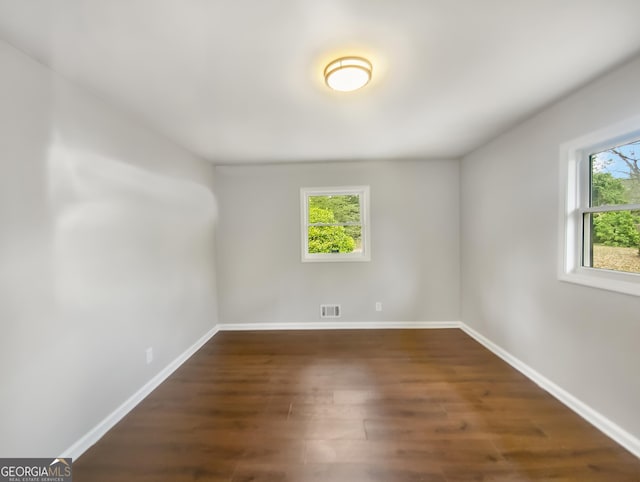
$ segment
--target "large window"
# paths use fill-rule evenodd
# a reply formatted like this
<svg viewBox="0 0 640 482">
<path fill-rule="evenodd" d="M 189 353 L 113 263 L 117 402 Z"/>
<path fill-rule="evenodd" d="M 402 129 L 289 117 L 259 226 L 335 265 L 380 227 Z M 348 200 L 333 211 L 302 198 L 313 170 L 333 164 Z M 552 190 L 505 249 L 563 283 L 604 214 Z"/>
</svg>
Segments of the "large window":
<svg viewBox="0 0 640 482">
<path fill-rule="evenodd" d="M 640 295 L 640 131 L 620 135 L 614 130 L 585 138 L 567 149 L 568 169 L 566 204 L 563 219 L 565 229 L 563 266 L 561 277 L 566 280 L 632 294 Z"/>
<path fill-rule="evenodd" d="M 301 188 L 302 238 L 302 261 L 370 261 L 368 202 L 369 198 L 369 186 L 357 186 L 355 187 L 316 188 Z"/>
</svg>

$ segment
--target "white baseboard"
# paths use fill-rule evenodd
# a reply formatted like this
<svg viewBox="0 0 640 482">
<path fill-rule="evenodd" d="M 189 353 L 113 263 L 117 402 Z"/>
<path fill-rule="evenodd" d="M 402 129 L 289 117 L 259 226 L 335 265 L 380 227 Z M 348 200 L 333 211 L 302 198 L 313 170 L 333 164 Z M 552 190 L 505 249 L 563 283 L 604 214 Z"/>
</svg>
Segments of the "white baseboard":
<svg viewBox="0 0 640 482">
<path fill-rule="evenodd" d="M 640 458 L 640 440 L 601 414 L 542 375 L 529 366 L 464 323 L 460 323 L 460 328 L 466 333 L 527 377 L 609 437 L 635 455 Z"/>
<path fill-rule="evenodd" d="M 324 322 L 282 323 L 224 323 L 217 325 L 220 331 L 245 331 L 278 330 L 326 330 L 347 329 L 351 330 L 356 329 L 431 329 L 454 328 L 460 328 L 460 322 L 456 321 L 434 321 L 412 322 L 391 322 L 387 321 L 379 322 L 359 322 L 328 321 Z"/>
<path fill-rule="evenodd" d="M 61 458 L 71 458 L 75 461 L 123 418 L 189 358 L 220 330 L 216 326 L 205 334 L 184 352 L 170 363 L 115 410 L 69 448 L 62 453 Z"/>
</svg>

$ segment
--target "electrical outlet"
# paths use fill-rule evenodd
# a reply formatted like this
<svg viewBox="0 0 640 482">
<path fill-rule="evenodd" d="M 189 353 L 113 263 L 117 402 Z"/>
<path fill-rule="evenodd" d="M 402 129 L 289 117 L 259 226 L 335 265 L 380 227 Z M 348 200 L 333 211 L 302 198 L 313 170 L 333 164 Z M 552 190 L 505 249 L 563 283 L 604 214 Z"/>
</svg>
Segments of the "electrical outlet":
<svg viewBox="0 0 640 482">
<path fill-rule="evenodd" d="M 153 349 L 154 348 L 150 347 L 146 349 L 146 363 L 149 364 L 153 361 Z"/>
<path fill-rule="evenodd" d="M 375 305 L 375 310 L 379 312 L 383 311 L 382 310 L 382 302 L 376 302 Z"/>
</svg>

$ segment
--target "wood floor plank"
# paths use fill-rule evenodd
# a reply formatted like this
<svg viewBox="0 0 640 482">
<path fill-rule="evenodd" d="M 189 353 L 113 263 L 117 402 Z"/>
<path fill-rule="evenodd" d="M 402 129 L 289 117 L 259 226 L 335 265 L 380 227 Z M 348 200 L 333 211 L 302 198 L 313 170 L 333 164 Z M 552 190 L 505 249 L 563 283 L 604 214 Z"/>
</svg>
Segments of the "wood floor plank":
<svg viewBox="0 0 640 482">
<path fill-rule="evenodd" d="M 221 332 L 202 348 L 74 464 L 74 481 L 117 482 L 209 481 L 213 482 L 284 481 L 304 482 L 531 481 L 640 482 L 640 461 L 461 331 L 449 330 L 370 330 L 242 332 Z"/>
</svg>

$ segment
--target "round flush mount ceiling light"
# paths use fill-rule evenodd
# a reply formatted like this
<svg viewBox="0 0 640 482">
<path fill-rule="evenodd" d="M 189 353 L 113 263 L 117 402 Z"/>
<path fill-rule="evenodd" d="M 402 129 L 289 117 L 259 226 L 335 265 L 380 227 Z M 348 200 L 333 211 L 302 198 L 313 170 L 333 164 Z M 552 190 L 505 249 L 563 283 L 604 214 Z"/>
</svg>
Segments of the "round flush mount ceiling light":
<svg viewBox="0 0 640 482">
<path fill-rule="evenodd" d="M 344 92 L 353 91 L 362 88 L 371 80 L 372 70 L 372 65 L 367 59 L 360 57 L 341 57 L 329 63 L 324 70 L 325 83 L 331 88 L 335 90 Z"/>
</svg>

